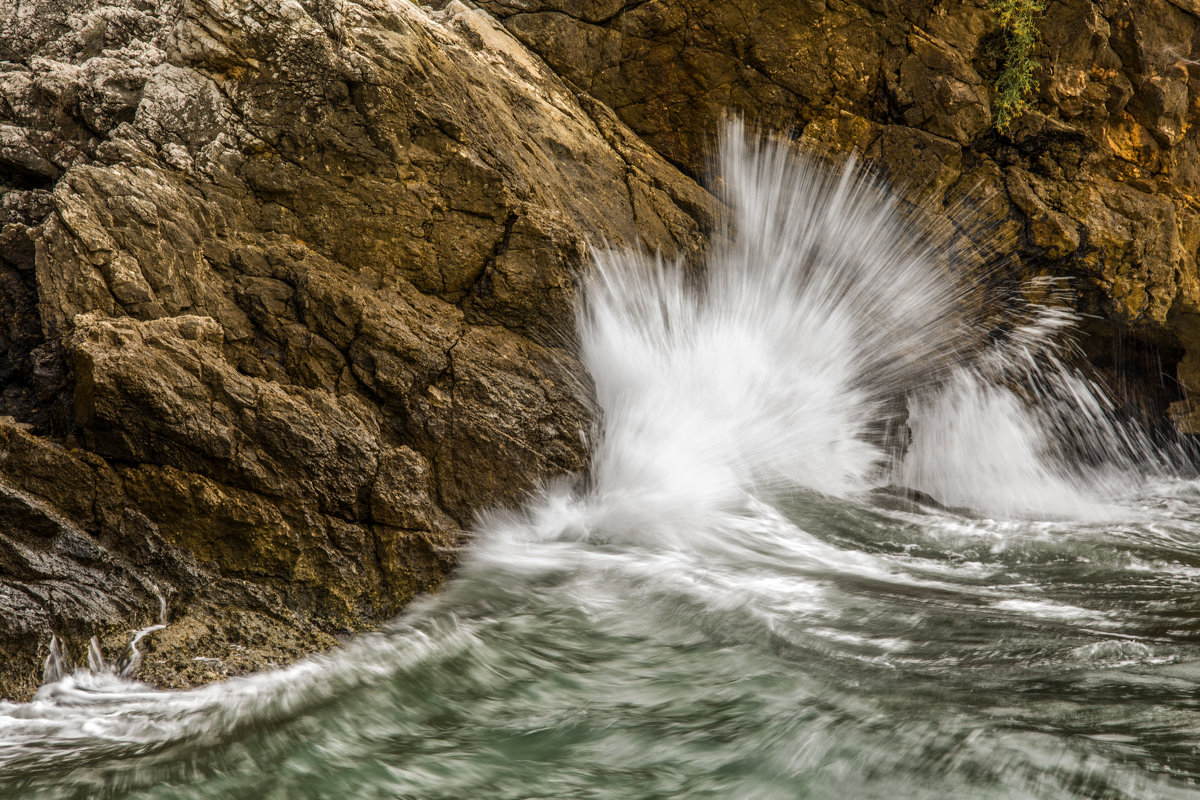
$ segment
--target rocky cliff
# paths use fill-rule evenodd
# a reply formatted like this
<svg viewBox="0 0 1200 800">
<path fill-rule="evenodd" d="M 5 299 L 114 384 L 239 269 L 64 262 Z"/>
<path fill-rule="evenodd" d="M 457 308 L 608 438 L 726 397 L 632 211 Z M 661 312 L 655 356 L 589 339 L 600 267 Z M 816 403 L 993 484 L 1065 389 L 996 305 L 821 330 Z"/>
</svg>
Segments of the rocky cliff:
<svg viewBox="0 0 1200 800">
<path fill-rule="evenodd" d="M 541 478 L 582 469 L 591 425 L 586 380 L 571 351 L 573 279 L 594 243 L 636 244 L 683 254 L 698 248 L 711 201 L 702 191 L 639 140 L 607 108 L 571 89 L 484 13 L 456 6 L 434 14 L 401 2 L 19 0 L 0 4 L 0 650 L 0 694 L 24 695 L 35 688 L 52 631 L 78 652 L 94 632 L 114 651 L 135 627 L 156 622 L 164 603 L 171 625 L 151 638 L 141 676 L 173 686 L 284 661 L 391 616 L 417 593 L 435 587 L 452 565 L 460 534 L 483 506 L 515 502 Z"/>
<path fill-rule="evenodd" d="M 574 87 L 604 101 L 644 140 L 689 174 L 701 174 L 718 117 L 731 108 L 769 128 L 794 131 L 808 146 L 863 154 L 922 205 L 992 221 L 991 238 L 1018 243 L 1022 273 L 1073 277 L 1080 310 L 1093 315 L 1083 342 L 1096 364 L 1149 399 L 1158 415 L 1169 402 L 1178 425 L 1188 432 L 1200 432 L 1200 406 L 1186 402 L 1186 393 L 1200 397 L 1200 289 L 1196 256 L 1200 241 L 1200 138 L 1195 125 L 1200 105 L 1200 6 L 1195 0 L 1048 0 L 1044 3 L 1009 0 L 694 0 L 684 3 L 663 0 L 478 0 Z M 1004 135 L 996 131 L 997 86 L 1010 53 L 998 12 L 1016 6 L 1028 8 L 1039 37 L 1031 55 L 1036 90 Z"/>
<path fill-rule="evenodd" d="M 586 379 L 571 350 L 574 279 L 595 244 L 638 245 L 687 256 L 701 248 L 715 208 L 697 182 L 720 115 L 730 109 L 828 153 L 861 152 L 921 206 L 984 219 L 991 242 L 1017 241 L 1021 273 L 1074 276 L 1081 310 L 1094 314 L 1087 343 L 1096 364 L 1134 382 L 1190 432 L 1200 428 L 1185 391 L 1200 391 L 1200 215 L 1196 120 L 1200 91 L 1200 8 L 1192 0 L 1052 1 L 1038 17 L 1037 92 L 1004 134 L 994 126 L 995 83 L 1005 66 L 1005 35 L 988 3 L 921 0 L 492 0 L 434 10 L 395 0 L 0 0 L 0 653 L 0 695 L 25 696 L 36 686 L 52 631 L 78 653 L 93 633 L 114 653 L 133 629 L 167 616 L 171 624 L 148 640 L 142 678 L 179 686 L 285 661 L 379 622 L 443 578 L 476 511 L 517 500 L 543 477 L 584 470 L 592 421 Z"/>
</svg>

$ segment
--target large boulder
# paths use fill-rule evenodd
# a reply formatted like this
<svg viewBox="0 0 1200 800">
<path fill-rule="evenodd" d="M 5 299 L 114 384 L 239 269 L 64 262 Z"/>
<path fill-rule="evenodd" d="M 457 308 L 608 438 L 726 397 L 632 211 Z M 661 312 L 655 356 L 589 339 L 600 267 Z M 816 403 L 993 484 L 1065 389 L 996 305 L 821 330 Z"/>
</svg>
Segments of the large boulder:
<svg viewBox="0 0 1200 800">
<path fill-rule="evenodd" d="M 574 277 L 594 245 L 637 245 L 686 256 L 701 247 L 712 209 L 710 197 L 633 135 L 606 107 L 566 84 L 486 14 L 458 5 L 433 13 L 406 2 L 287 0 L 0 0 L 0 610 L 0 696 L 26 696 L 36 685 L 52 632 L 77 652 L 94 633 L 111 649 L 165 613 L 168 626 L 150 638 L 143 676 L 172 686 L 283 662 L 389 617 L 416 594 L 436 587 L 453 563 L 461 532 L 488 505 L 515 502 L 545 477 L 584 470 L 592 417 L 586 380 L 573 352 Z"/>
</svg>

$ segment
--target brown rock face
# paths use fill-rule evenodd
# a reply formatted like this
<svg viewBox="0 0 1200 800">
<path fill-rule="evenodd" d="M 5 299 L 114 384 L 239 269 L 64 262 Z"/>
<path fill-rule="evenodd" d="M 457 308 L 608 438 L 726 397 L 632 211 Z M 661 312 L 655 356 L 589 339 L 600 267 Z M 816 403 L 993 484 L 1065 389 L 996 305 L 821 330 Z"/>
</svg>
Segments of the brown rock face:
<svg viewBox="0 0 1200 800">
<path fill-rule="evenodd" d="M 917 192 L 924 207 L 967 207 L 996 222 L 998 242 L 1014 228 L 1026 274 L 1049 273 L 1074 277 L 1081 310 L 1097 316 L 1084 343 L 1098 365 L 1144 385 L 1161 407 L 1184 391 L 1200 395 L 1200 300 L 1197 259 L 1200 236 L 1200 137 L 1195 124 L 1200 105 L 1200 6 L 1189 0 L 1049 0 L 1040 24 L 1042 39 L 1034 54 L 1040 91 L 1007 137 L 992 129 L 993 82 L 1002 68 L 1003 38 L 986 0 L 824 0 L 820 1 L 719 0 L 582 3 L 566 0 L 480 0 L 506 27 L 572 83 L 609 105 L 640 136 L 684 170 L 699 174 L 718 116 L 732 109 L 769 128 L 794 130 L 806 143 L 835 151 L 858 150 L 898 184 Z M 1200 433 L 1200 412 L 1183 402 L 1173 408 L 1181 429 Z"/>
<path fill-rule="evenodd" d="M 37 0 L 0 8 L 0 416 L 0 696 L 22 696 L 34 689 L 52 630 L 78 649 L 94 632 L 114 647 L 134 628 L 157 621 L 163 600 L 171 625 L 151 638 L 142 676 L 175 686 L 280 662 L 332 643 L 336 634 L 375 624 L 441 581 L 454 560 L 459 531 L 489 504 L 517 502 L 541 477 L 582 470 L 591 415 L 583 372 L 572 353 L 574 275 L 595 243 L 637 244 L 685 255 L 700 247 L 711 199 L 639 140 L 606 108 L 571 89 L 484 13 L 457 6 L 435 13 L 392 2 Z"/>
</svg>

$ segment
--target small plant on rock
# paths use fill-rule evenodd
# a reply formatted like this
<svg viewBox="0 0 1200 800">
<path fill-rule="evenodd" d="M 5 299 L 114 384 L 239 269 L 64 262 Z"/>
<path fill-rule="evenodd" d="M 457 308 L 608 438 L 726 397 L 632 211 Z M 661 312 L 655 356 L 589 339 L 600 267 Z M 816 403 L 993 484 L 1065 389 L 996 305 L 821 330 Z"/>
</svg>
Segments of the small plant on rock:
<svg viewBox="0 0 1200 800">
<path fill-rule="evenodd" d="M 994 125 L 999 132 L 1007 133 L 1014 119 L 1029 105 L 1028 97 L 1038 89 L 1038 82 L 1034 76 L 1039 67 L 1030 57 L 1040 37 L 1039 20 L 1046 7 L 1044 0 L 989 0 L 990 7 L 997 17 L 1004 36 L 1004 58 L 1001 72 L 995 84 L 997 95 L 993 112 Z"/>
</svg>

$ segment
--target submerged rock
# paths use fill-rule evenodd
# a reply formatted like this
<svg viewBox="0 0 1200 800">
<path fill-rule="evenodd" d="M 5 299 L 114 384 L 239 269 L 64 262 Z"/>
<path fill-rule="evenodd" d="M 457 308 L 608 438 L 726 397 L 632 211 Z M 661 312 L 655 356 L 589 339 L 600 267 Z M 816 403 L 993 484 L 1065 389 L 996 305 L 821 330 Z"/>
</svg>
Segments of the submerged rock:
<svg viewBox="0 0 1200 800">
<path fill-rule="evenodd" d="M 605 107 L 572 89 L 484 13 L 457 5 L 433 14 L 401 1 L 267 2 L 39 0 L 0 8 L 0 412 L 0 696 L 27 696 L 35 688 L 53 632 L 63 637 L 75 663 L 94 632 L 116 653 L 135 629 L 157 622 L 165 600 L 170 625 L 146 639 L 142 678 L 181 686 L 286 661 L 395 614 L 413 595 L 436 587 L 453 564 L 461 532 L 485 506 L 516 502 L 543 477 L 583 470 L 591 415 L 587 386 L 572 349 L 574 277 L 594 245 L 638 245 L 686 256 L 699 248 L 711 211 L 710 197 L 641 142 Z"/>
</svg>

